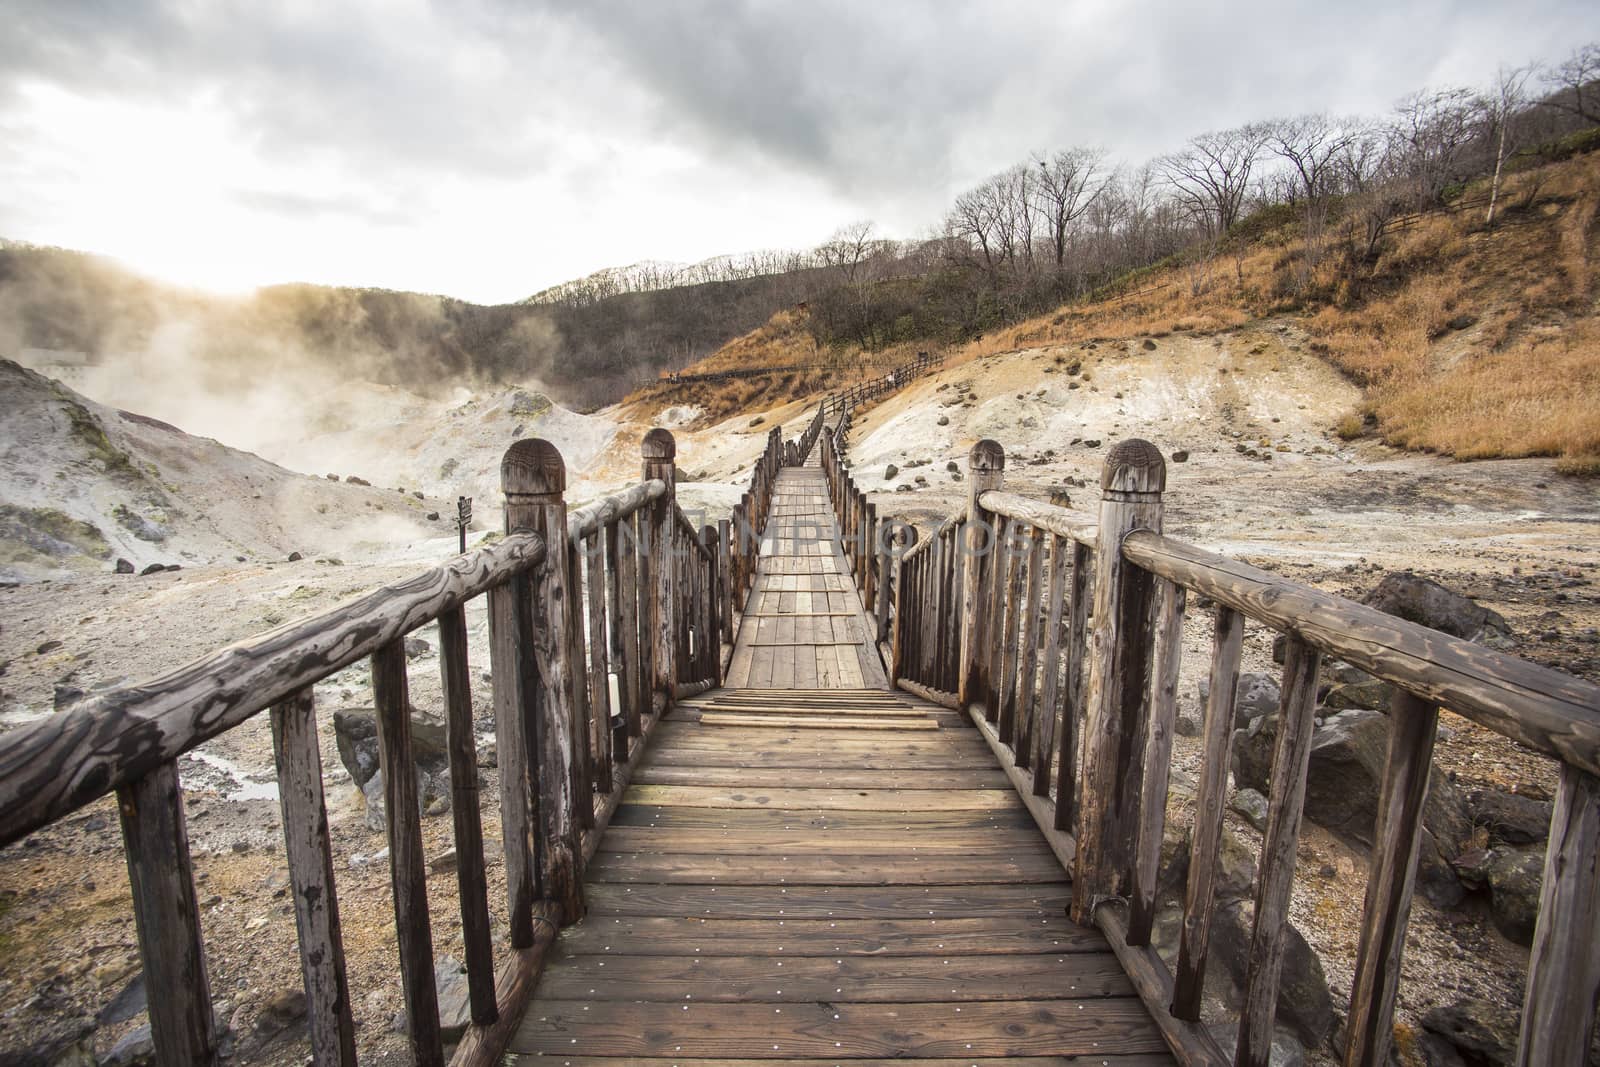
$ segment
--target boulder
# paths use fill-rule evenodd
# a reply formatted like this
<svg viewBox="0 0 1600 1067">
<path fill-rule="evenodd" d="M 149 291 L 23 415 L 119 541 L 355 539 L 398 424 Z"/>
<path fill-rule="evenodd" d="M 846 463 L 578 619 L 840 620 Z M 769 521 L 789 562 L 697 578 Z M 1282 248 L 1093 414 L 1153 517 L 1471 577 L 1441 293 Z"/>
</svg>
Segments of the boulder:
<svg viewBox="0 0 1600 1067">
<path fill-rule="evenodd" d="M 118 558 L 115 563 L 115 573 L 120 574 L 131 574 L 135 573 L 135 567 L 132 562 L 124 558 Z"/>
<path fill-rule="evenodd" d="M 1328 718 L 1312 738 L 1304 816 L 1351 841 L 1371 846 L 1387 750 L 1389 723 L 1387 715 L 1371 710 L 1346 710 Z M 1426 803 L 1418 885 L 1429 900 L 1442 907 L 1459 903 L 1464 893 L 1447 860 L 1466 849 L 1473 828 L 1464 802 L 1453 785 L 1441 775 L 1432 776 Z M 1237 786 L 1269 793 L 1277 715 L 1254 719 L 1249 727 L 1234 732 L 1232 766 Z"/>
<path fill-rule="evenodd" d="M 1544 855 L 1538 850 L 1494 849 L 1487 860 L 1486 875 L 1491 895 L 1491 917 L 1497 929 L 1508 938 L 1524 946 L 1531 946 L 1539 909 L 1544 861 Z"/>
<path fill-rule="evenodd" d="M 379 768 L 376 712 L 369 708 L 338 710 L 333 717 L 337 748 L 341 760 L 359 788 L 370 780 Z M 411 736 L 413 756 L 419 764 L 444 763 L 447 759 L 447 744 L 446 729 L 444 723 L 411 708 Z"/>
<path fill-rule="evenodd" d="M 1190 452 L 1186 450 L 1178 450 L 1171 453 L 1170 458 L 1173 463 L 1184 463 L 1190 458 Z"/>
<path fill-rule="evenodd" d="M 1240 675 L 1236 686 L 1233 714 L 1235 728 L 1248 728 L 1252 722 L 1260 717 L 1274 715 L 1278 709 L 1281 695 L 1279 683 L 1271 674 L 1248 672 Z M 1209 703 L 1210 682 L 1208 676 L 1198 682 L 1197 693 L 1200 706 L 1203 710 Z"/>
<path fill-rule="evenodd" d="M 941 427 L 948 426 L 950 421 L 947 415 L 940 415 L 936 421 L 936 424 Z"/>
<path fill-rule="evenodd" d="M 404 650 L 408 660 L 413 660 L 427 656 L 432 650 L 431 644 L 425 639 L 418 637 L 411 636 L 404 639 Z"/>
<path fill-rule="evenodd" d="M 148 576 L 154 574 L 161 573 L 166 570 L 166 565 L 159 563 L 151 563 L 138 573 L 142 576 Z"/>
<path fill-rule="evenodd" d="M 886 467 L 884 476 L 885 480 L 892 480 L 898 475 L 900 471 L 899 467 L 894 464 L 890 463 Z"/>
<path fill-rule="evenodd" d="M 435 963 L 436 987 L 441 1028 L 444 1044 L 450 1044 L 459 1041 L 471 1021 L 468 979 L 463 965 L 451 957 L 441 957 Z"/>
<path fill-rule="evenodd" d="M 1235 792 L 1229 802 L 1229 808 L 1240 815 L 1259 832 L 1264 832 L 1267 823 L 1268 805 L 1266 797 L 1254 788 L 1244 788 Z"/>
<path fill-rule="evenodd" d="M 1388 709 L 1395 692 L 1394 686 L 1383 680 L 1370 676 L 1364 681 L 1335 685 L 1329 689 L 1322 702 L 1326 708 L 1335 711 L 1357 709 L 1384 711 Z"/>
<path fill-rule="evenodd" d="M 1305 1046 L 1316 1047 L 1326 1039 L 1333 1026 L 1333 1004 L 1320 958 L 1292 925 L 1284 924 L 1285 944 L 1277 1004 L 1277 1022 L 1292 1031 Z M 1211 928 L 1211 948 L 1214 959 L 1221 961 L 1236 984 L 1242 987 L 1245 982 L 1253 923 L 1253 903 L 1242 900 L 1218 901 Z"/>
<path fill-rule="evenodd" d="M 1429 579 L 1407 572 L 1395 572 L 1387 575 L 1362 602 L 1388 614 L 1468 640 L 1498 645 L 1510 642 L 1512 637 L 1509 625 L 1499 614 Z"/>
<path fill-rule="evenodd" d="M 151 1025 L 147 1023 L 129 1032 L 116 1042 L 101 1063 L 101 1067 L 142 1067 L 155 1062 L 155 1052 Z"/>
<path fill-rule="evenodd" d="M 1293 1032 L 1281 1026 L 1275 1026 L 1268 1061 L 1269 1067 L 1302 1067 L 1306 1063 L 1305 1052 Z M 1237 1045 L 1237 1021 L 1211 1025 L 1208 1029 L 1227 1063 L 1233 1062 Z"/>
<path fill-rule="evenodd" d="M 1517 845 L 1541 844 L 1547 839 L 1554 806 L 1550 802 L 1537 800 L 1492 788 L 1488 788 L 1469 794 L 1468 804 L 1474 824 L 1486 827 L 1498 843 Z"/>
<path fill-rule="evenodd" d="M 1513 1062 L 1519 1026 L 1520 1011 L 1514 1008 L 1484 999 L 1466 998 L 1457 1002 L 1432 1008 L 1424 1014 L 1421 1021 L 1425 1033 L 1434 1035 L 1454 1050 L 1468 1067 L 1496 1067 Z"/>
</svg>

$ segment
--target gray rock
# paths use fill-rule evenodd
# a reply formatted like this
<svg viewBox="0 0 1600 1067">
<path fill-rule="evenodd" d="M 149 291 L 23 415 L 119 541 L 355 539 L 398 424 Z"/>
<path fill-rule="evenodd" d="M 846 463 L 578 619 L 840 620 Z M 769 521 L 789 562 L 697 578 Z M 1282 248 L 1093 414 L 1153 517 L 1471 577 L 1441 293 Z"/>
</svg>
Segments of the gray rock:
<svg viewBox="0 0 1600 1067">
<path fill-rule="evenodd" d="M 1394 686 L 1383 680 L 1369 677 L 1367 681 L 1337 685 L 1329 689 L 1323 701 L 1325 707 L 1334 711 L 1354 709 L 1376 710 L 1383 711 L 1388 709 L 1395 692 Z"/>
<path fill-rule="evenodd" d="M 281 990 L 266 1001 L 254 1021 L 254 1028 L 257 1033 L 270 1036 L 278 1034 L 304 1021 L 307 1015 L 307 999 L 302 988 L 290 988 Z"/>
<path fill-rule="evenodd" d="M 142 970 L 135 974 L 117 995 L 100 1012 L 96 1019 L 97 1025 L 101 1027 L 110 1026 L 124 1022 L 147 1010 L 148 1004 L 144 975 Z"/>
<path fill-rule="evenodd" d="M 118 1040 L 101 1063 L 101 1067 L 142 1067 L 147 1064 L 153 1064 L 155 1052 L 151 1026 L 147 1023 L 131 1031 Z"/>
<path fill-rule="evenodd" d="M 1285 946 L 1277 1006 L 1277 1022 L 1294 1032 L 1303 1044 L 1314 1048 L 1325 1040 L 1333 1026 L 1333 1004 L 1321 962 L 1304 938 L 1292 925 L 1284 924 Z M 1242 986 L 1245 981 L 1253 921 L 1253 905 L 1247 900 L 1220 902 L 1213 917 L 1211 943 L 1214 956 L 1223 963 L 1236 984 Z"/>
<path fill-rule="evenodd" d="M 1389 614 L 1468 640 L 1499 644 L 1512 638 L 1510 627 L 1502 616 L 1431 580 L 1408 572 L 1389 573 L 1362 602 Z"/>
<path fill-rule="evenodd" d="M 940 415 L 936 421 L 936 424 L 941 427 L 948 426 L 950 421 L 947 415 Z"/>
<path fill-rule="evenodd" d="M 1277 1025 L 1274 1031 L 1268 1062 L 1270 1067 L 1305 1067 L 1305 1051 L 1293 1032 Z M 1237 1022 L 1214 1024 L 1207 1028 L 1223 1055 L 1224 1059 L 1231 1062 L 1235 1056 L 1237 1044 Z"/>
<path fill-rule="evenodd" d="M 167 569 L 164 564 L 157 563 L 153 563 L 148 565 L 140 571 L 140 576 L 147 576 L 163 572 Z"/>
<path fill-rule="evenodd" d="M 379 765 L 377 729 L 375 711 L 369 707 L 335 711 L 334 722 L 337 747 L 341 761 L 358 787 L 363 786 L 377 772 Z M 447 761 L 446 728 L 443 723 L 412 708 L 411 713 L 411 734 L 413 756 L 419 765 L 432 766 Z"/>
<path fill-rule="evenodd" d="M 1179 736 L 1191 737 L 1199 735 L 1201 727 L 1200 719 L 1186 713 L 1178 714 L 1175 724 L 1175 733 Z"/>
<path fill-rule="evenodd" d="M 1488 828 L 1495 839 L 1500 843 L 1518 845 L 1539 844 L 1547 840 L 1553 809 L 1552 803 L 1521 796 L 1501 790 L 1490 788 L 1472 793 L 1467 799 L 1474 824 Z"/>
<path fill-rule="evenodd" d="M 1424 1031 L 1438 1036 L 1458 1052 L 1463 1062 L 1474 1067 L 1509 1064 L 1514 1057 L 1520 1014 L 1516 1009 L 1487 1000 L 1468 998 L 1451 1004 L 1435 1007 L 1424 1014 L 1421 1021 Z"/>
<path fill-rule="evenodd" d="M 1171 453 L 1170 458 L 1174 463 L 1184 463 L 1190 458 L 1190 452 L 1186 450 L 1178 450 Z"/>
<path fill-rule="evenodd" d="M 885 480 L 892 480 L 899 474 L 900 468 L 894 464 L 890 463 L 886 467 L 884 476 Z"/>
<path fill-rule="evenodd" d="M 1531 945 L 1538 915 L 1544 862 L 1542 851 L 1508 849 L 1492 850 L 1486 873 L 1491 895 L 1491 917 L 1497 929 L 1508 938 L 1525 946 Z"/>
<path fill-rule="evenodd" d="M 444 1042 L 448 1044 L 459 1041 L 471 1021 L 468 979 L 463 966 L 453 958 L 443 957 L 435 962 L 436 986 L 440 1019 Z"/>
<path fill-rule="evenodd" d="M 959 462 L 952 460 L 947 462 L 946 468 L 948 472 L 955 473 L 959 473 L 960 469 Z"/>
<path fill-rule="evenodd" d="M 1229 808 L 1240 815 L 1258 831 L 1264 832 L 1267 823 L 1268 809 L 1267 798 L 1254 788 L 1245 788 L 1236 791 L 1230 799 Z"/>
<path fill-rule="evenodd" d="M 1281 693 L 1278 681 L 1272 675 L 1256 672 L 1248 672 L 1240 675 L 1236 686 L 1233 719 L 1236 728 L 1248 728 L 1254 720 L 1275 714 L 1278 709 Z M 1209 678 L 1202 678 L 1197 685 L 1197 693 L 1201 709 L 1205 708 L 1209 701 L 1210 685 Z"/>
<path fill-rule="evenodd" d="M 54 686 L 53 699 L 53 708 L 57 711 L 63 710 L 73 705 L 85 696 L 85 692 L 82 688 L 69 684 L 58 683 Z"/>
<path fill-rule="evenodd" d="M 135 573 L 135 567 L 132 562 L 124 558 L 117 558 L 115 565 L 115 573 L 120 574 L 131 574 Z"/>
<path fill-rule="evenodd" d="M 419 637 L 409 636 L 404 639 L 404 649 L 407 659 L 414 660 L 426 656 L 432 652 L 432 646 L 428 641 Z"/>
<path fill-rule="evenodd" d="M 298 551 L 292 551 L 286 558 L 288 562 L 296 562 L 300 561 L 304 558 L 302 553 Z"/>
<path fill-rule="evenodd" d="M 1313 736 L 1304 812 L 1306 817 L 1351 841 L 1371 846 L 1387 749 L 1389 717 L 1371 710 L 1348 710 L 1329 717 Z M 1418 885 L 1429 900 L 1442 907 L 1459 903 L 1464 894 L 1447 860 L 1464 850 L 1473 830 L 1464 802 L 1453 785 L 1442 776 L 1432 776 L 1424 812 L 1425 833 L 1421 851 Z M 1249 728 L 1234 732 L 1232 766 L 1237 785 L 1268 792 L 1278 717 L 1268 716 L 1253 720 Z"/>
</svg>

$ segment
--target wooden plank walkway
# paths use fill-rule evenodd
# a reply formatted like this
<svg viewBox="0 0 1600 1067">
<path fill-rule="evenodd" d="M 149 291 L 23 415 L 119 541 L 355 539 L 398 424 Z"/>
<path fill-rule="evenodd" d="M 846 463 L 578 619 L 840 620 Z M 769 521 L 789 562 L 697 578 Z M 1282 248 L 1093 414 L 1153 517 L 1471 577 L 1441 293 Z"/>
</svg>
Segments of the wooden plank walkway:
<svg viewBox="0 0 1600 1067">
<path fill-rule="evenodd" d="M 1100 933 L 1075 926 L 1064 915 L 1071 894 L 1061 868 L 980 736 L 943 708 L 885 691 L 792 692 L 719 690 L 682 704 L 660 725 L 586 875 L 589 917 L 563 932 L 511 1049 L 527 1060 L 593 1066 L 625 1063 L 736 1064 L 748 1062 L 969 1064 L 1017 1056 L 1023 1064 L 1088 1063 L 1146 1067 L 1171 1064 L 1162 1040 Z"/>
<path fill-rule="evenodd" d="M 660 723 L 585 876 L 588 917 L 562 932 L 510 1049 L 518 1062 L 597 1067 L 625 1064 L 698 1067 L 774 1064 L 951 1067 L 992 1062 L 1167 1067 L 1175 1062 L 1103 936 L 1066 918 L 1071 892 L 1062 869 L 983 739 L 954 712 L 888 689 L 843 559 L 818 470 L 783 470 L 756 580 L 735 648 L 729 686 L 681 703 Z M 802 521 L 821 528 L 821 538 L 794 536 Z"/>
<path fill-rule="evenodd" d="M 868 636 L 872 633 L 840 546 L 840 532 L 830 506 L 824 474 L 818 465 L 782 469 L 776 480 L 771 514 L 762 538 L 756 578 L 740 624 L 726 680 L 729 688 L 825 690 L 888 689 L 887 674 Z"/>
</svg>

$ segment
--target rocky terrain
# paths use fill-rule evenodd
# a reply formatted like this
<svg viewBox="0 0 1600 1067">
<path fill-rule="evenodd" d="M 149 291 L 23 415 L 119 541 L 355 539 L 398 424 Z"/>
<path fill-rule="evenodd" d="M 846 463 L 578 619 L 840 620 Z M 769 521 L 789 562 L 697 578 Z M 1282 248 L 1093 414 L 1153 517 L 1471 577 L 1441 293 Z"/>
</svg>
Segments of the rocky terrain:
<svg viewBox="0 0 1600 1067">
<path fill-rule="evenodd" d="M 806 396 L 706 424 L 699 409 L 619 406 L 586 417 L 567 412 L 527 388 L 432 402 L 376 389 L 362 394 L 361 421 L 287 439 L 270 456 L 304 473 L 98 405 L 28 372 L 6 367 L 0 504 L 57 511 L 100 532 L 53 554 L 19 535 L 0 625 L 0 700 L 11 723 L 55 712 L 96 688 L 132 681 L 408 574 L 454 551 L 453 496 L 475 497 L 478 537 L 498 526 L 498 457 L 516 436 L 550 436 L 568 459 L 573 505 L 638 479 L 640 438 L 651 423 L 678 427 L 681 502 L 719 516 L 738 498 L 772 424 L 796 436 L 814 409 Z M 1539 661 L 1600 680 L 1599 497 L 1592 481 L 1559 474 L 1547 459 L 1460 464 L 1339 438 L 1329 429 L 1357 403 L 1357 390 L 1317 358 L 1291 323 L 1267 323 L 1211 335 L 1185 334 L 1034 349 L 952 365 L 860 415 L 848 450 L 856 477 L 885 514 L 928 525 L 965 500 L 965 456 L 980 436 L 1006 445 L 1008 486 L 1093 512 L 1104 452 L 1122 436 L 1147 436 L 1169 456 L 1168 532 L 1345 596 L 1366 598 L 1389 572 L 1413 571 L 1467 596 L 1505 621 L 1477 635 Z M 1400 1016 L 1405 1063 L 1489 1063 L 1517 1009 L 1538 829 L 1554 778 L 1547 762 L 1447 713 L 1441 727 L 1427 879 L 1415 909 Z M 142 988 L 114 804 L 101 800 L 0 855 L 0 1063 L 139 1063 Z M 236 1063 L 302 1063 L 303 1017 L 267 724 L 260 716 L 181 761 L 214 991 Z M 1373 751 L 1381 752 L 1383 688 L 1330 664 L 1313 769 L 1314 784 L 1292 915 L 1305 944 L 1292 952 L 1283 1019 L 1286 1059 L 1330 1062 L 1348 989 L 1367 860 Z M 404 1063 L 384 839 L 363 741 L 371 687 L 361 664 L 317 686 L 322 755 L 363 1063 Z M 1227 847 L 1233 898 L 1219 920 L 1230 945 L 1248 928 L 1247 888 L 1259 840 L 1260 750 L 1271 736 L 1276 676 L 1270 633 L 1248 636 Z M 424 821 L 436 954 L 457 960 L 449 819 L 435 757 L 424 755 Z M 498 839 L 482 605 L 468 615 L 487 841 Z M 1169 810 L 1168 889 L 1181 885 L 1198 742 L 1179 736 Z M 427 627 L 409 645 L 412 699 L 424 738 L 440 705 L 437 642 Z M 1191 604 L 1182 685 L 1185 730 L 1197 725 L 1210 640 L 1208 613 Z M 1212 1010 L 1231 1003 L 1242 959 L 1220 948 Z M 118 519 L 118 504 L 163 527 L 165 541 L 144 541 Z M 144 576 L 114 573 L 116 557 L 183 566 Z M 461 982 L 442 966 L 446 1003 L 459 1006 Z M 491 908 L 503 897 L 499 862 L 491 857 Z M 1159 930 L 1170 949 L 1173 913 L 1169 904 Z"/>
</svg>

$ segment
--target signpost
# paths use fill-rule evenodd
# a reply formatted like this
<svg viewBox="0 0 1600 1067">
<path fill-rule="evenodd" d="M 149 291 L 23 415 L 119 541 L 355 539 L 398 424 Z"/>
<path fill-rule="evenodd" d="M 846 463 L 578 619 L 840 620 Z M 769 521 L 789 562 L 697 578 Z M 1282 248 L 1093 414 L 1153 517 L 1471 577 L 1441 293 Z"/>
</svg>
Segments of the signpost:
<svg viewBox="0 0 1600 1067">
<path fill-rule="evenodd" d="M 472 519 L 472 499 L 465 496 L 458 496 L 458 507 L 457 522 L 459 535 L 460 553 L 464 554 L 466 549 L 466 533 Z"/>
</svg>

